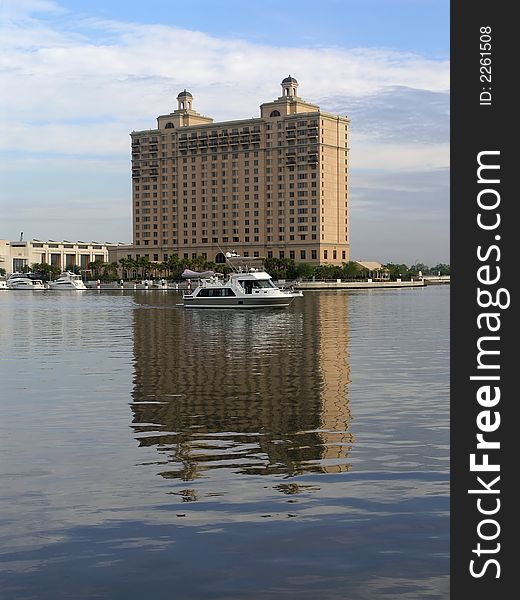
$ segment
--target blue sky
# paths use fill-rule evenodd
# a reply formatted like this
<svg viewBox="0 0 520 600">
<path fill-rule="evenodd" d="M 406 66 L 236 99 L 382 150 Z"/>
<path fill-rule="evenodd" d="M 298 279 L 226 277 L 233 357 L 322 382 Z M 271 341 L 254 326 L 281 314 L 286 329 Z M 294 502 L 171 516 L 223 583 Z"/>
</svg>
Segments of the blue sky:
<svg viewBox="0 0 520 600">
<path fill-rule="evenodd" d="M 450 3 L 445 0 L 320 0 L 300 0 L 296 3 L 275 1 L 253 2 L 241 0 L 191 0 L 185 3 L 168 0 L 153 0 L 149 2 L 103 0 L 69 1 L 59 2 L 62 7 L 79 16 L 118 20 L 147 24 L 165 24 L 196 31 L 201 31 L 219 36 L 242 39 L 264 44 L 290 46 L 314 46 L 335 45 L 343 47 L 384 47 L 427 54 L 447 59 L 449 50 L 449 30 L 446 23 Z"/>
<path fill-rule="evenodd" d="M 295 3 L 192 0 L 188 2 L 150 0 L 146 2 L 23 0 L 2 0 L 2 66 L 0 70 L 0 110 L 2 134 L 0 140 L 0 238 L 17 239 L 22 230 L 26 238 L 81 239 L 131 241 L 130 130 L 154 127 L 156 116 L 176 108 L 175 95 L 186 87 L 195 95 L 194 108 L 218 121 L 257 116 L 259 104 L 279 96 L 281 79 L 290 73 L 300 81 L 299 95 L 329 111 L 351 117 L 351 249 L 353 259 L 435 263 L 449 260 L 449 3 L 442 0 L 331 0 Z"/>
</svg>

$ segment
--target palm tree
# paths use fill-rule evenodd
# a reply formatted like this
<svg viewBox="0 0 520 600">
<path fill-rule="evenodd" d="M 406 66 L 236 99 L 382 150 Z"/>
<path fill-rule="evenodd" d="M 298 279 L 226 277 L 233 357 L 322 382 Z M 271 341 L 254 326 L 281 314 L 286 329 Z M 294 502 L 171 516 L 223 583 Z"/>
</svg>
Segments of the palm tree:
<svg viewBox="0 0 520 600">
<path fill-rule="evenodd" d="M 122 275 L 124 279 L 128 279 L 128 271 L 129 271 L 131 267 L 132 259 L 121 257 L 118 262 L 121 267 L 122 271 Z"/>
<path fill-rule="evenodd" d="M 141 271 L 141 278 L 145 278 L 151 270 L 152 264 L 149 259 L 148 257 L 140 257 L 140 258 L 136 260 L 137 266 Z"/>
<path fill-rule="evenodd" d="M 196 271 L 202 271 L 206 269 L 207 261 L 205 257 L 198 255 L 190 261 L 191 268 Z"/>
<path fill-rule="evenodd" d="M 181 263 L 177 254 L 174 254 L 169 257 L 167 262 L 170 275 L 171 278 L 175 280 L 179 279 L 183 269 Z"/>
<path fill-rule="evenodd" d="M 105 280 L 111 281 L 115 281 L 118 277 L 118 268 L 119 266 L 117 262 L 112 262 L 108 263 L 105 263 L 103 276 Z"/>
<path fill-rule="evenodd" d="M 30 270 L 41 275 L 42 280 L 45 282 L 51 280 L 60 275 L 61 271 L 60 267 L 46 263 L 33 263 L 30 268 L 26 269 L 29 271 Z"/>
<path fill-rule="evenodd" d="M 97 259 L 89 264 L 90 268 L 90 269 L 93 273 L 95 278 L 99 280 L 100 274 L 104 268 L 106 263 L 103 260 Z"/>
<path fill-rule="evenodd" d="M 157 262 L 151 262 L 151 273 L 154 279 L 154 277 L 156 277 L 159 270 L 160 266 L 161 263 Z"/>
</svg>

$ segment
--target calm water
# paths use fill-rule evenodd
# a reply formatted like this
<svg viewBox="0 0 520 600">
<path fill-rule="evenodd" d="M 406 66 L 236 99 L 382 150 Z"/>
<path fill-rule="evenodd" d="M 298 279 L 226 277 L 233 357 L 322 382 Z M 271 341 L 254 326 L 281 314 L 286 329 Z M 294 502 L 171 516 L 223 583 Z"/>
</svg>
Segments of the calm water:
<svg viewBox="0 0 520 600">
<path fill-rule="evenodd" d="M 171 291 L 0 292 L 0 550 L 2 599 L 155 599 L 411 599 L 448 599 L 449 543 L 449 286 L 433 286 L 422 289 L 348 292 L 309 292 L 286 310 L 246 311 L 186 311 L 176 306 L 180 296 Z"/>
</svg>

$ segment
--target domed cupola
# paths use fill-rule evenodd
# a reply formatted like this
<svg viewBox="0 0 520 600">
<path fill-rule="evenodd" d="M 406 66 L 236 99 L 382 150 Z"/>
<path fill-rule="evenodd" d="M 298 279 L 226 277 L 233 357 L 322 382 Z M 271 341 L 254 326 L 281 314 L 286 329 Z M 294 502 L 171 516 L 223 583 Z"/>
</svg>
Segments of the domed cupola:
<svg viewBox="0 0 520 600">
<path fill-rule="evenodd" d="M 193 97 L 191 93 L 185 89 L 177 95 L 178 106 L 178 110 L 192 110 Z"/>
<path fill-rule="evenodd" d="M 283 92 L 282 95 L 286 97 L 297 97 L 297 92 L 298 84 L 297 80 L 290 75 L 283 79 L 281 83 L 282 88 Z"/>
</svg>

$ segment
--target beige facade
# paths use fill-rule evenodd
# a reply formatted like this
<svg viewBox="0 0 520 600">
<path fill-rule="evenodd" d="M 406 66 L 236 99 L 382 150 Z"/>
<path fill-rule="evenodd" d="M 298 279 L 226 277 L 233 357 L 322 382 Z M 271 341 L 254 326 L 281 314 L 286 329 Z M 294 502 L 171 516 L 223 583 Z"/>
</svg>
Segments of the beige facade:
<svg viewBox="0 0 520 600">
<path fill-rule="evenodd" d="M 193 96 L 185 90 L 177 96 L 178 108 L 172 113 L 157 117 L 157 129 L 132 132 L 133 248 L 118 251 L 117 258 L 146 256 L 152 261 L 164 261 L 173 253 L 184 259 L 204 254 L 211 261 L 223 261 L 222 252 L 234 251 L 244 256 L 287 258 L 315 264 L 340 264 L 349 260 L 348 147 L 348 119 L 321 111 L 318 106 L 302 100 L 297 94 L 298 82 L 290 76 L 282 81 L 282 94 L 278 99 L 260 105 L 260 118 L 214 123 L 212 118 L 201 115 L 193 109 Z"/>
<path fill-rule="evenodd" d="M 108 263 L 108 248 L 111 244 L 97 242 L 67 241 L 57 241 L 51 240 L 45 241 L 33 239 L 29 241 L 16 241 L 0 240 L 0 267 L 5 269 L 7 274 L 19 271 L 36 263 L 45 263 L 57 266 L 64 270 L 73 268 L 77 266 L 80 270 L 88 271 L 90 263 L 98 260 Z"/>
</svg>

